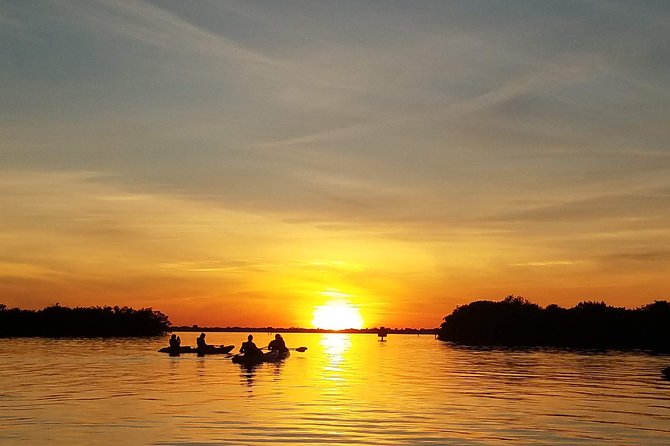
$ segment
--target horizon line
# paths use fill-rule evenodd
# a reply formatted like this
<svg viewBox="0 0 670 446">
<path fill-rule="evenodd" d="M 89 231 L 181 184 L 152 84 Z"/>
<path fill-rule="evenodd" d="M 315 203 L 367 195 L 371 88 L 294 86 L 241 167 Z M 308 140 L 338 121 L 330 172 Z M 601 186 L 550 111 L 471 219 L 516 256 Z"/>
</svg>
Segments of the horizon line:
<svg viewBox="0 0 670 446">
<path fill-rule="evenodd" d="M 239 332 L 263 332 L 274 333 L 278 332 L 293 333 L 378 333 L 383 328 L 387 333 L 428 334 L 436 334 L 440 327 L 430 328 L 400 328 L 378 327 L 357 329 L 353 328 L 340 329 L 336 330 L 332 329 L 308 328 L 298 327 L 244 327 L 236 326 L 218 327 L 200 326 L 196 324 L 189 326 L 178 325 L 170 327 L 170 332 L 179 331 L 193 332 L 198 331 Z"/>
</svg>

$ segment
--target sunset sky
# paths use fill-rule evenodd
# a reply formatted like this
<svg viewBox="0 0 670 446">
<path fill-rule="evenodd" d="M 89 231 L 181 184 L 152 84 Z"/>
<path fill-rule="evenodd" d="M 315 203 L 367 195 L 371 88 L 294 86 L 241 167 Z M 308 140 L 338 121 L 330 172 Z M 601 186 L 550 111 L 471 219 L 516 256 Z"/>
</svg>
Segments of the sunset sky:
<svg viewBox="0 0 670 446">
<path fill-rule="evenodd" d="M 175 324 L 309 326 L 316 310 L 336 301 L 359 309 L 365 326 L 434 327 L 458 304 L 516 294 L 541 304 L 573 305 L 582 300 L 603 300 L 612 305 L 632 307 L 670 297 L 670 2 L 666 1 L 251 1 L 0 1 L 0 303 L 29 309 L 51 305 L 125 305 L 161 309 Z"/>
</svg>

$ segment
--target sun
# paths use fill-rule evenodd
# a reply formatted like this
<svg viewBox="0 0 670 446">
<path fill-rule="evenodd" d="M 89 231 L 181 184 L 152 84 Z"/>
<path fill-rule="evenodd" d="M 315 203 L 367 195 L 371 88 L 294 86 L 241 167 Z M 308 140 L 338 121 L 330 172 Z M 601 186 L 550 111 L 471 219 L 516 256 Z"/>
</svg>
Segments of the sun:
<svg viewBox="0 0 670 446">
<path fill-rule="evenodd" d="M 314 327 L 323 329 L 334 330 L 348 329 L 349 328 L 359 329 L 363 328 L 363 319 L 359 311 L 356 307 L 345 301 L 341 300 L 332 300 L 324 305 L 315 307 L 312 323 Z"/>
</svg>

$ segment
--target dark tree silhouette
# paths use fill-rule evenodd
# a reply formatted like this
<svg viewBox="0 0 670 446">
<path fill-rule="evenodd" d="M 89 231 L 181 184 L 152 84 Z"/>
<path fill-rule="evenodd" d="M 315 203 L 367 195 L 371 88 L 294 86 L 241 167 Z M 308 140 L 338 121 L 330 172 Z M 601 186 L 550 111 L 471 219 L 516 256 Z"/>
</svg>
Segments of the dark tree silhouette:
<svg viewBox="0 0 670 446">
<path fill-rule="evenodd" d="M 148 308 L 136 310 L 128 307 L 83 307 L 69 308 L 56 304 L 40 310 L 28 310 L 16 308 L 7 309 L 6 305 L 0 304 L 0 337 L 36 336 L 53 337 L 106 337 L 129 336 L 152 336 L 162 334 L 170 330 L 170 323 L 168 317 L 161 312 Z"/>
<path fill-rule="evenodd" d="M 511 295 L 500 301 L 477 301 L 458 307 L 449 315 L 445 317 L 438 333 L 439 339 L 469 345 L 492 346 L 541 346 L 586 348 L 647 349 L 659 352 L 670 352 L 670 304 L 665 301 L 658 301 L 636 309 L 629 309 L 608 306 L 603 302 L 581 302 L 571 309 L 565 309 L 553 304 L 544 308 L 521 297 Z"/>
</svg>

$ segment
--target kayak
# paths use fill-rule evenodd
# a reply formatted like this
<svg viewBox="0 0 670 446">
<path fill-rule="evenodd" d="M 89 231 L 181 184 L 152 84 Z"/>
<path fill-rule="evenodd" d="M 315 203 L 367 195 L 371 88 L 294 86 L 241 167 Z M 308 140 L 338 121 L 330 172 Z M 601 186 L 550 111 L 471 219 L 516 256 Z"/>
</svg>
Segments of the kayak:
<svg viewBox="0 0 670 446">
<path fill-rule="evenodd" d="M 663 375 L 667 378 L 670 379 L 670 367 L 667 367 L 662 370 Z"/>
<path fill-rule="evenodd" d="M 195 348 L 190 346 L 181 346 L 177 348 L 167 347 L 161 348 L 157 352 L 168 353 L 172 355 L 177 355 L 183 353 L 211 354 L 225 354 L 229 353 L 234 349 L 234 345 L 230 345 L 226 346 L 208 346 L 204 349 Z"/>
<path fill-rule="evenodd" d="M 266 353 L 250 355 L 246 354 L 236 354 L 232 359 L 233 363 L 241 364 L 246 365 L 252 365 L 259 364 L 265 362 L 273 362 L 277 361 L 278 357 L 278 352 L 274 351 L 266 352 Z"/>
<path fill-rule="evenodd" d="M 290 355 L 290 351 L 282 352 L 275 351 L 272 351 L 256 355 L 236 354 L 232 359 L 233 363 L 241 364 L 246 365 L 252 365 L 259 364 L 265 362 L 276 362 L 280 360 L 285 359 Z"/>
</svg>

